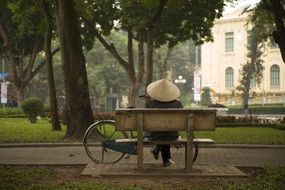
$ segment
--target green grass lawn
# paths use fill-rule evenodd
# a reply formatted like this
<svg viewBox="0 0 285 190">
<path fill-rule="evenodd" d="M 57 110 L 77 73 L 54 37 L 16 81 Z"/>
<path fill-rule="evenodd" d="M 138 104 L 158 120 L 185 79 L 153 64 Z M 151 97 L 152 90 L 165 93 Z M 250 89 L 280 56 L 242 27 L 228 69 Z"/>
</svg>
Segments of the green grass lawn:
<svg viewBox="0 0 285 190">
<path fill-rule="evenodd" d="M 0 142 L 14 142 L 12 143 L 21 142 L 58 142 L 62 141 L 64 134 L 65 134 L 66 126 L 62 125 L 62 131 L 52 131 L 51 124 L 48 120 L 44 119 L 42 120 L 38 120 L 37 123 L 31 124 L 29 120 L 25 118 L 0 118 Z"/>
<path fill-rule="evenodd" d="M 257 127 L 227 127 L 223 128 L 221 127 L 216 129 L 214 132 L 205 132 L 199 131 L 195 132 L 195 136 L 198 137 L 210 138 L 214 140 L 216 142 L 214 143 L 218 143 L 225 144 L 223 143 L 244 144 L 285 144 L 285 130 L 279 130 L 271 128 Z"/>
<path fill-rule="evenodd" d="M 48 119 L 40 120 L 35 124 L 31 124 L 28 119 L 22 118 L 0 118 L 0 143 L 7 143 L 26 142 L 24 143 L 33 142 L 64 142 L 63 137 L 65 133 L 66 126 L 62 125 L 62 131 L 52 131 L 51 124 Z M 209 131 L 205 132 L 199 131 L 195 132 L 195 136 L 198 137 L 211 138 L 217 143 L 249 144 L 285 144 L 285 130 L 279 130 L 271 128 L 238 127 L 232 128 L 228 127 L 222 128 L 216 128 L 216 131 Z"/>
</svg>

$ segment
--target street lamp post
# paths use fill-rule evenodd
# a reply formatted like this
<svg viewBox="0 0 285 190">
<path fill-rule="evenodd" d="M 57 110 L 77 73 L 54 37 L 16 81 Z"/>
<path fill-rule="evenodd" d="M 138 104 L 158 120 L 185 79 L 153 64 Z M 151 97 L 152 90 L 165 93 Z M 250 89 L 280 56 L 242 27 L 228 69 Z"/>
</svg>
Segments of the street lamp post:
<svg viewBox="0 0 285 190">
<path fill-rule="evenodd" d="M 5 102 L 4 98 L 6 97 L 7 99 L 7 88 L 5 82 L 5 68 L 4 61 L 4 57 L 2 57 L 2 76 L 1 91 L 1 102 L 3 106 L 4 109 L 5 107 Z M 6 95 L 3 94 L 6 93 Z M 3 101 L 2 99 L 3 97 Z"/>
<path fill-rule="evenodd" d="M 4 62 L 4 58 L 2 58 L 2 69 L 3 77 L 2 75 L 3 79 L 3 84 L 5 81 L 5 71 Z"/>
<path fill-rule="evenodd" d="M 186 83 L 186 79 L 184 79 L 180 74 L 177 79 L 174 80 L 174 83 L 178 84 L 176 85 L 181 84 L 185 84 Z M 182 86 L 179 85 L 181 89 L 182 92 Z"/>
</svg>

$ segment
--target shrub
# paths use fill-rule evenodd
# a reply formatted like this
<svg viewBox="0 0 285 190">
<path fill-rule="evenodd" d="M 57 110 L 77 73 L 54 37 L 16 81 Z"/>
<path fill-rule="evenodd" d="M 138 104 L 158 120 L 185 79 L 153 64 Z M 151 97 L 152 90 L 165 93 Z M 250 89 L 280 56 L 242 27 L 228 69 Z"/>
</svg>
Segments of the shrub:
<svg viewBox="0 0 285 190">
<path fill-rule="evenodd" d="M 266 106 L 262 107 L 264 106 L 260 106 L 256 107 L 251 107 L 249 108 L 251 113 L 254 114 L 284 114 L 285 110 L 285 107 L 283 106 Z M 240 107 L 229 107 L 229 109 L 228 113 L 231 114 L 242 114 L 244 113 L 244 109 Z"/>
<path fill-rule="evenodd" d="M 208 107 L 213 108 L 226 108 L 228 107 L 222 104 L 216 103 L 214 104 L 209 104 Z"/>
<path fill-rule="evenodd" d="M 22 109 L 18 107 L 19 108 L 8 108 L 4 107 L 6 108 L 1 108 L 0 111 L 0 117 L 3 118 L 12 118 L 21 117 L 25 117 L 25 114 L 24 114 Z"/>
<path fill-rule="evenodd" d="M 22 102 L 21 106 L 25 114 L 28 115 L 29 119 L 31 123 L 36 123 L 36 117 L 40 115 L 43 111 L 44 107 L 43 103 L 40 99 L 35 97 L 31 97 L 31 98 L 26 99 Z"/>
<path fill-rule="evenodd" d="M 204 87 L 202 90 L 201 99 L 201 105 L 208 105 L 212 103 L 210 91 L 212 90 L 208 87 Z"/>
<path fill-rule="evenodd" d="M 285 125 L 284 120 L 285 122 L 285 117 L 280 118 L 274 117 L 265 117 L 253 116 L 249 117 L 243 116 L 238 116 L 228 115 L 224 116 L 222 115 L 216 117 L 216 121 L 217 127 L 226 127 L 224 126 L 233 127 L 245 126 L 258 127 L 269 127 L 278 129 L 283 130 L 285 129 Z"/>
<path fill-rule="evenodd" d="M 44 104 L 44 106 L 43 111 L 41 116 L 44 117 L 50 117 L 51 113 L 50 115 L 51 110 L 51 106 L 48 104 Z"/>
</svg>

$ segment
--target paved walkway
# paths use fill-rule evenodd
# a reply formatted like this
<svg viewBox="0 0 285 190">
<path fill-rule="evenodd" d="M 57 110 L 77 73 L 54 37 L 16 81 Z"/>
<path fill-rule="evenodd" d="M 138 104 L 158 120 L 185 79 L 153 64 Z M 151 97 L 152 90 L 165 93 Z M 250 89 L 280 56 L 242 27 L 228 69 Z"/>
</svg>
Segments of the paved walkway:
<svg viewBox="0 0 285 190">
<path fill-rule="evenodd" d="M 244 166 L 260 167 L 269 166 L 280 166 L 285 167 L 285 146 L 262 146 L 230 145 L 216 145 L 214 146 L 204 146 L 199 149 L 199 155 L 195 164 L 210 164 L 221 165 Z M 86 154 L 83 146 L 75 145 L 77 146 L 65 146 L 61 145 L 53 146 L 45 145 L 23 146 L 22 147 L 16 146 L 6 146 L 2 144 L 0 146 L 0 164 L 51 164 L 55 165 L 60 164 L 88 164 L 92 162 Z M 179 164 L 184 163 L 184 148 L 176 149 L 172 147 L 172 156 L 174 161 Z M 155 161 L 150 153 L 150 148 L 144 148 L 144 163 L 156 163 L 161 161 Z M 136 162 L 136 156 L 131 156 L 131 159 L 122 159 L 119 163 L 132 163 Z"/>
</svg>

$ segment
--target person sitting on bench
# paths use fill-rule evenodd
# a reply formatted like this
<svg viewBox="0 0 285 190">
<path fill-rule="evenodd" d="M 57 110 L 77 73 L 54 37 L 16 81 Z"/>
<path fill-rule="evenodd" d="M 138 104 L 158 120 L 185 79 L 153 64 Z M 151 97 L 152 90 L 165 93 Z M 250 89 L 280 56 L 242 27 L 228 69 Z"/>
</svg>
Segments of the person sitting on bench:
<svg viewBox="0 0 285 190">
<path fill-rule="evenodd" d="M 167 79 L 163 79 L 153 82 L 147 86 L 147 95 L 152 99 L 146 107 L 149 108 L 183 108 L 181 102 L 177 99 L 180 95 L 180 91 L 178 87 Z M 160 140 L 175 140 L 179 138 L 179 132 L 177 131 L 152 131 L 150 132 L 146 132 L 144 135 L 145 138 L 151 140 L 155 141 L 155 140 L 159 141 Z M 170 145 L 169 144 L 166 144 L 162 145 L 157 145 L 152 151 L 153 154 L 155 159 L 159 159 L 159 152 L 161 152 L 161 154 L 163 162 L 163 167 L 171 166 L 170 165 L 171 163 L 175 163 L 171 160 Z"/>
</svg>

